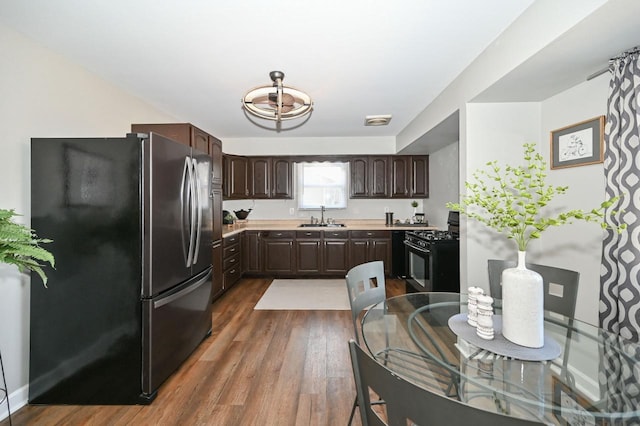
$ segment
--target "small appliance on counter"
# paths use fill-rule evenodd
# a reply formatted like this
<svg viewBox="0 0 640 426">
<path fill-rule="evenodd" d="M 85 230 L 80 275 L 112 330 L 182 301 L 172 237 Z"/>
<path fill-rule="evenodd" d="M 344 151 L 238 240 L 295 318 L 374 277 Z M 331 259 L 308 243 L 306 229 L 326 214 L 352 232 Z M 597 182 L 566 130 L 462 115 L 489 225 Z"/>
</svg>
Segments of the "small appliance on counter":
<svg viewBox="0 0 640 426">
<path fill-rule="evenodd" d="M 223 224 L 228 225 L 232 225 L 234 222 L 234 217 L 229 211 L 225 210 L 223 210 L 222 216 L 223 220 Z"/>
<path fill-rule="evenodd" d="M 387 226 L 391 226 L 394 224 L 393 217 L 393 212 L 386 212 L 385 215 L 385 225 Z"/>
</svg>

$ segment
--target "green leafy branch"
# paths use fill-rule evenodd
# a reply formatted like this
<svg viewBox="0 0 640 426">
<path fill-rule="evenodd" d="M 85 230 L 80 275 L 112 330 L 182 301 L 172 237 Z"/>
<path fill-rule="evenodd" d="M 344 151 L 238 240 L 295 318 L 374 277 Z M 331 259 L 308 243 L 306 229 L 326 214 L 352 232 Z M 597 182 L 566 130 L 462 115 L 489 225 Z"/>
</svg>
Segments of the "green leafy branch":
<svg viewBox="0 0 640 426">
<path fill-rule="evenodd" d="M 41 243 L 49 243 L 53 241 L 46 239 L 39 239 L 34 230 L 28 228 L 23 225 L 17 224 L 12 221 L 12 217 L 18 216 L 14 210 L 8 210 L 0 209 L 0 262 L 8 264 L 16 265 L 21 272 L 28 270 L 36 272 L 41 278 L 46 288 L 47 277 L 43 269 L 44 264 L 38 262 L 47 262 L 51 267 L 55 266 L 54 256 L 49 252 L 40 246 Z"/>
<path fill-rule="evenodd" d="M 473 181 L 464 182 L 469 194 L 462 197 L 461 203 L 446 203 L 447 207 L 476 220 L 516 241 L 519 251 L 525 251 L 530 240 L 539 238 L 542 232 L 552 226 L 558 226 L 578 220 L 590 222 L 599 222 L 604 230 L 609 226 L 604 222 L 605 211 L 617 201 L 619 196 L 604 202 L 597 208 L 587 211 L 576 209 L 564 212 L 548 217 L 541 216 L 539 212 L 557 196 L 565 193 L 569 187 L 548 185 L 545 181 L 547 165 L 541 154 L 536 152 L 534 143 L 525 143 L 524 148 L 525 166 L 506 166 L 503 170 L 496 161 L 487 162 L 488 170 L 479 170 L 473 173 Z M 626 228 L 626 224 L 621 224 L 618 231 Z"/>
</svg>

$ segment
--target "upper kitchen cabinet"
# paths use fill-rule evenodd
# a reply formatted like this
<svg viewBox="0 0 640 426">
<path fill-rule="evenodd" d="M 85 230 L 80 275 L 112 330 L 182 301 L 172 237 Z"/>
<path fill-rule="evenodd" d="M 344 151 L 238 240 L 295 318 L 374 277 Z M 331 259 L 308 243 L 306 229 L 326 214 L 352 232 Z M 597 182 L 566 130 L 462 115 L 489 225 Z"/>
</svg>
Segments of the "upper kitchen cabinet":
<svg viewBox="0 0 640 426">
<path fill-rule="evenodd" d="M 272 162 L 270 157 L 249 157 L 249 172 L 250 198 L 261 199 L 270 198 L 271 181 L 270 183 L 271 175 L 271 166 Z"/>
<path fill-rule="evenodd" d="M 287 157 L 265 157 L 241 156 L 224 154 L 224 180 L 223 184 L 225 199 L 293 199 L 293 162 Z"/>
<path fill-rule="evenodd" d="M 249 196 L 249 162 L 247 157 L 225 154 L 223 161 L 223 174 L 224 178 L 223 187 L 223 195 L 225 199 L 247 199 Z"/>
<path fill-rule="evenodd" d="M 390 162 L 391 166 L 390 171 L 391 191 L 390 196 L 393 198 L 428 198 L 429 194 L 429 188 L 428 183 L 429 179 L 429 168 L 428 155 L 422 156 L 392 156 Z"/>
<path fill-rule="evenodd" d="M 271 199 L 293 199 L 293 186 L 292 182 L 293 178 L 293 162 L 288 158 L 273 157 L 272 160 Z"/>
<path fill-rule="evenodd" d="M 214 187 L 220 188 L 223 183 L 223 159 L 222 142 L 218 139 L 210 135 L 209 140 L 210 153 L 213 159 L 212 166 L 212 183 Z"/>
<path fill-rule="evenodd" d="M 389 174 L 388 170 L 389 156 L 369 156 L 365 157 L 354 157 L 350 159 L 350 167 L 351 181 L 350 194 L 351 198 L 387 198 L 389 194 Z"/>
<path fill-rule="evenodd" d="M 149 123 L 147 124 L 131 124 L 131 130 L 135 133 L 147 133 L 152 132 L 160 134 L 181 143 L 212 155 L 214 154 L 211 144 L 215 141 L 220 144 L 220 152 L 221 150 L 221 142 L 217 139 L 193 125 L 189 123 Z"/>
<path fill-rule="evenodd" d="M 423 155 L 421 156 L 411 156 L 411 177 L 412 183 L 410 196 L 418 198 L 429 198 L 429 155 Z"/>
</svg>

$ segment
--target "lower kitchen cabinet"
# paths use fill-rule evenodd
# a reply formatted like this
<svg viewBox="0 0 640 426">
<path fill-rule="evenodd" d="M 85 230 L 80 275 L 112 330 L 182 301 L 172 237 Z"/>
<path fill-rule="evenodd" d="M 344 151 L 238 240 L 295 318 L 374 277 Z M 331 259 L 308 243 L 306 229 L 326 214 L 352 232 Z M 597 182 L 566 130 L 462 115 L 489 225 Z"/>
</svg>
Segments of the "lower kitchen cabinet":
<svg viewBox="0 0 640 426">
<path fill-rule="evenodd" d="M 243 262 L 244 272 L 248 274 L 258 274 L 262 273 L 262 260 L 261 237 L 261 231 L 244 231 L 243 258 Z"/>
<path fill-rule="evenodd" d="M 372 261 L 384 261 L 385 275 L 391 275 L 392 248 L 391 231 L 350 231 L 349 251 L 350 267 Z"/>
<path fill-rule="evenodd" d="M 242 272 L 242 234 L 238 233 L 224 238 L 223 241 L 223 290 L 227 290 L 241 278 Z"/>
<path fill-rule="evenodd" d="M 322 247 L 321 231 L 297 231 L 296 234 L 295 250 L 296 266 L 296 273 L 301 275 L 310 274 L 319 274 L 322 270 L 322 266 L 321 245 Z"/>
<path fill-rule="evenodd" d="M 218 298 L 222 294 L 224 289 L 223 278 L 223 256 L 222 241 L 215 241 L 212 247 L 212 256 L 213 254 L 212 263 L 212 301 Z"/>
<path fill-rule="evenodd" d="M 294 247 L 295 235 L 295 231 L 262 231 L 262 237 L 263 269 L 264 273 L 278 275 L 291 275 L 295 273 L 295 252 Z"/>
<path fill-rule="evenodd" d="M 329 275 L 334 275 L 345 276 L 349 268 L 349 252 L 348 248 L 349 244 L 349 235 L 348 231 L 324 231 L 324 235 L 322 249 L 323 261 L 323 273 Z"/>
</svg>

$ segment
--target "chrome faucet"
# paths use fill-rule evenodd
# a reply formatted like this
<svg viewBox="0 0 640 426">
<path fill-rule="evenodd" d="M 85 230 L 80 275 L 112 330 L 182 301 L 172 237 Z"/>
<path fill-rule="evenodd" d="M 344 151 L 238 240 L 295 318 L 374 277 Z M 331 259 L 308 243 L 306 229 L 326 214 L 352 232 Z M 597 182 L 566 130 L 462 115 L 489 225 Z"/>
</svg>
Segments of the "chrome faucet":
<svg viewBox="0 0 640 426">
<path fill-rule="evenodd" d="M 320 224 L 324 224 L 325 222 L 324 223 L 324 218 L 325 206 L 323 205 L 319 206 L 321 207 L 321 220 Z"/>
</svg>

